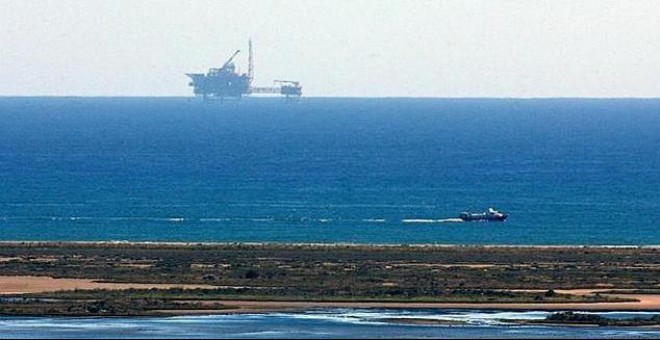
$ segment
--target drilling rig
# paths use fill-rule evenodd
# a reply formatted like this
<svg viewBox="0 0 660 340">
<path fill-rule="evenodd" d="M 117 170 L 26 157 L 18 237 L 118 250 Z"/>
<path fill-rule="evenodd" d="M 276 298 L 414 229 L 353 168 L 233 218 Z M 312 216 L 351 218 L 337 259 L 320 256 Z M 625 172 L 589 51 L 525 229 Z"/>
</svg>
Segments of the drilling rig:
<svg viewBox="0 0 660 340">
<path fill-rule="evenodd" d="M 285 80 L 275 80 L 274 83 L 278 83 L 281 85 L 280 88 L 280 94 L 284 95 L 287 97 L 300 97 L 302 94 L 302 87 L 301 87 L 299 82 L 297 81 Z"/>
<path fill-rule="evenodd" d="M 239 74 L 236 70 L 233 60 L 240 52 L 240 50 L 235 51 L 233 55 L 219 68 L 210 68 L 206 74 L 202 73 L 191 73 L 185 74 L 193 80 L 188 84 L 194 88 L 194 94 L 205 99 L 214 98 L 238 98 L 253 94 L 278 94 L 286 96 L 288 98 L 299 98 L 302 94 L 302 88 L 298 81 L 284 80 L 275 80 L 273 87 L 258 87 L 252 86 L 254 75 L 254 63 L 252 41 L 249 41 L 248 62 L 248 73 Z"/>
</svg>

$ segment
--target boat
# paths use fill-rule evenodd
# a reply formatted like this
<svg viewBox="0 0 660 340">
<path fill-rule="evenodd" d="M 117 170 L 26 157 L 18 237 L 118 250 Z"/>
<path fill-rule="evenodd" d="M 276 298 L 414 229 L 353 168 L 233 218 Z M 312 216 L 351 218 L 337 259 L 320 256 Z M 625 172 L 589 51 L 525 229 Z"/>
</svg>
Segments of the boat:
<svg viewBox="0 0 660 340">
<path fill-rule="evenodd" d="M 462 212 L 459 214 L 459 218 L 464 221 L 493 221 L 502 222 L 506 220 L 509 214 L 500 212 L 492 208 L 488 208 L 488 212 L 476 213 Z"/>
</svg>

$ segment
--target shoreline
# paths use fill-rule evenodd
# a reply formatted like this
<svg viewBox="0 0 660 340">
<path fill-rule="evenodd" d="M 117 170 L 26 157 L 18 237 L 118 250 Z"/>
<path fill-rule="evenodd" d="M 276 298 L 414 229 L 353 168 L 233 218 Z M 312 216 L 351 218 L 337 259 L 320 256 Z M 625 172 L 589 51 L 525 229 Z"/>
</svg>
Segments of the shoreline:
<svg viewBox="0 0 660 340">
<path fill-rule="evenodd" d="M 347 308 L 352 309 L 390 309 L 413 310 L 444 310 L 497 311 L 546 311 L 550 312 L 565 311 L 604 312 L 660 312 L 660 304 L 646 305 L 642 302 L 605 302 L 583 303 L 473 303 L 436 303 L 430 302 L 426 303 L 416 302 L 338 302 L 316 301 L 311 302 L 293 301 L 265 301 L 243 300 L 219 300 L 229 306 L 239 308 L 209 313 L 203 315 L 226 314 L 242 314 L 284 312 L 300 312 L 305 310 Z M 178 315 L 202 315 L 202 313 L 190 310 Z"/>
<path fill-rule="evenodd" d="M 569 306 L 560 306 L 561 304 L 473 304 L 425 303 L 410 303 L 372 302 L 368 303 L 352 302 L 311 302 L 289 301 L 260 301 L 238 300 L 221 300 L 220 302 L 228 304 L 226 309 L 155 310 L 151 312 L 142 314 L 108 314 L 100 315 L 78 314 L 52 314 L 48 313 L 38 314 L 4 314 L 0 313 L 0 317 L 43 317 L 66 318 L 102 317 L 121 318 L 164 317 L 231 315 L 287 313 L 303 313 L 307 311 L 341 309 L 364 310 L 377 309 L 375 310 L 426 311 L 464 311 L 475 312 L 479 311 L 488 312 L 561 312 L 568 311 L 582 313 L 619 312 L 658 313 L 660 308 L 647 309 L 643 308 L 628 308 L 606 303 L 600 306 L 593 306 L 597 303 L 573 304 Z M 559 325 L 571 325 L 569 324 L 555 323 Z M 544 325 L 544 322 L 537 325 Z"/>
<path fill-rule="evenodd" d="M 532 249 L 536 248 L 541 249 L 581 249 L 585 248 L 602 249 L 660 249 L 660 245 L 592 245 L 582 244 L 580 245 L 570 244 L 460 244 L 424 243 L 365 243 L 343 242 L 246 242 L 239 241 L 221 242 L 170 241 L 127 241 L 109 240 L 87 241 L 67 241 L 35 240 L 26 241 L 6 240 L 0 242 L 0 247 L 5 246 L 65 246 L 69 245 L 90 246 L 109 245 L 148 246 L 189 247 L 210 246 L 208 247 L 221 246 L 291 246 L 295 247 L 360 248 L 397 248 L 401 247 L 420 248 L 486 248 L 484 249 L 495 248 L 509 249 L 511 248 Z"/>
</svg>

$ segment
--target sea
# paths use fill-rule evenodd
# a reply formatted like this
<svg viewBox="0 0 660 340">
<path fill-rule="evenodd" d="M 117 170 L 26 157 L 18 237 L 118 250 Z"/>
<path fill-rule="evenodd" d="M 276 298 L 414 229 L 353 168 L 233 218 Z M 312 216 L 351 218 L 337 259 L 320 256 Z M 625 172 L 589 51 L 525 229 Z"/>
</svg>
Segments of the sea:
<svg viewBox="0 0 660 340">
<path fill-rule="evenodd" d="M 0 97 L 0 241 L 293 242 L 324 243 L 395 244 L 660 246 L 660 99 L 506 99 L 344 98 L 253 98 L 206 102 L 192 98 Z M 545 312 L 453 311 L 323 309 L 300 312 L 155 318 L 30 318 L 0 317 L 0 338 L 43 337 L 80 338 L 226 337 L 240 338 L 407 337 L 479 338 L 658 338 L 658 329 L 518 325 L 501 319 L 545 317 Z M 481 212 L 492 207 L 510 214 L 505 222 L 463 222 L 457 218 L 460 211 Z M 466 321 L 464 325 L 414 325 L 382 321 L 386 318 L 416 317 Z"/>
<path fill-rule="evenodd" d="M 390 244 L 625 245 L 660 245 L 660 99 L 493 99 L 303 98 L 297 102 L 280 98 L 246 98 L 241 100 L 204 102 L 193 98 L 17 98 L 0 98 L 0 240 L 243 242 L 296 242 Z M 505 223 L 462 222 L 457 218 L 460 211 L 480 212 L 492 207 L 510 214 Z"/>
</svg>

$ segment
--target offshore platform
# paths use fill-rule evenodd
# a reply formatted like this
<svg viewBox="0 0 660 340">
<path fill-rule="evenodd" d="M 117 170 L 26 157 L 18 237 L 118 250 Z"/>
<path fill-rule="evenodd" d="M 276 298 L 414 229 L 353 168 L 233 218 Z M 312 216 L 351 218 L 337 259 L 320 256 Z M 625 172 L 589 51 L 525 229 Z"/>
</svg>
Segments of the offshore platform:
<svg viewBox="0 0 660 340">
<path fill-rule="evenodd" d="M 236 69 L 233 59 L 241 52 L 238 50 L 219 68 L 210 68 L 206 74 L 200 73 L 191 73 L 185 74 L 193 80 L 188 84 L 194 88 L 194 94 L 205 99 L 212 98 L 238 98 L 253 94 L 279 94 L 289 98 L 299 98 L 302 94 L 302 88 L 298 81 L 286 80 L 274 80 L 274 86 L 268 87 L 256 87 L 252 85 L 254 77 L 254 66 L 252 42 L 250 39 L 249 44 L 248 67 L 248 73 L 239 74 Z"/>
</svg>

